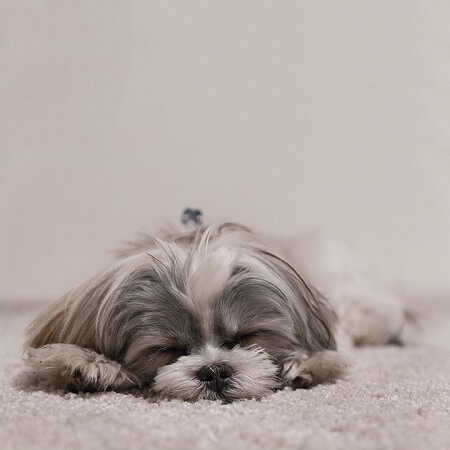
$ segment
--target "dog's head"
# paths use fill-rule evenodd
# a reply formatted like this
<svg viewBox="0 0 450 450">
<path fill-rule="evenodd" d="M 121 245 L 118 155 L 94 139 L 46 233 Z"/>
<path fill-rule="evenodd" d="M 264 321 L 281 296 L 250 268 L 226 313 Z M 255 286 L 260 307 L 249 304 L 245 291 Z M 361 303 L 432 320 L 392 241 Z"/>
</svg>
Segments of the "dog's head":
<svg viewBox="0 0 450 450">
<path fill-rule="evenodd" d="M 336 348 L 332 332 L 333 313 L 327 304 L 287 262 L 269 251 L 245 228 L 227 225 L 219 228 L 206 228 L 193 233 L 168 236 L 163 240 L 147 239 L 122 254 L 120 259 L 104 272 L 72 292 L 55 306 L 49 317 L 40 321 L 31 340 L 34 347 L 53 342 L 71 343 L 90 348 L 121 363 L 141 385 L 149 384 L 161 395 L 189 400 L 257 398 L 280 385 L 279 374 L 280 365 L 291 354 L 299 349 L 309 352 Z"/>
</svg>

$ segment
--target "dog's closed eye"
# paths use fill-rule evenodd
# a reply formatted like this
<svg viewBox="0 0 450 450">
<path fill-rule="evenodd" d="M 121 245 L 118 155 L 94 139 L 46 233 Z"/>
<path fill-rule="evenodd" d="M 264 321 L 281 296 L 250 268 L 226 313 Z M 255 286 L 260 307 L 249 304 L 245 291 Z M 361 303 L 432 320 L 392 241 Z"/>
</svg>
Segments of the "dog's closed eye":
<svg viewBox="0 0 450 450">
<path fill-rule="evenodd" d="M 253 332 L 251 333 L 247 333 L 238 335 L 230 339 L 225 339 L 222 346 L 228 349 L 232 349 L 238 345 L 242 347 L 245 347 L 252 344 L 255 338 L 257 338 L 259 334 L 257 332 Z"/>
<path fill-rule="evenodd" d="M 169 356 L 178 357 L 185 356 L 189 354 L 189 351 L 187 347 L 179 346 L 175 346 L 171 347 L 164 347 L 156 349 L 155 348 L 155 353 L 164 354 L 168 355 Z"/>
</svg>

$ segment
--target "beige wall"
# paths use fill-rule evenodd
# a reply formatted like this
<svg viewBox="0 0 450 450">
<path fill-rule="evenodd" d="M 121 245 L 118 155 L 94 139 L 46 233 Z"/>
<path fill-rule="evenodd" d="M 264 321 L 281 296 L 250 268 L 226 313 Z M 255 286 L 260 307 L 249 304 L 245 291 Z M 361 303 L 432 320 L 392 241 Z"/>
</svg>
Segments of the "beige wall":
<svg viewBox="0 0 450 450">
<path fill-rule="evenodd" d="M 284 234 L 313 227 L 323 228 L 346 240 L 375 263 L 387 277 L 422 287 L 440 286 L 449 283 L 450 251 L 450 3 L 446 1 L 391 0 L 377 1 L 226 1 L 0 0 L 0 207 L 0 295 L 41 297 L 58 295 L 104 264 L 119 241 L 157 224 L 160 218 L 176 218 L 185 205 L 201 206 L 211 217 L 227 218 Z"/>
</svg>

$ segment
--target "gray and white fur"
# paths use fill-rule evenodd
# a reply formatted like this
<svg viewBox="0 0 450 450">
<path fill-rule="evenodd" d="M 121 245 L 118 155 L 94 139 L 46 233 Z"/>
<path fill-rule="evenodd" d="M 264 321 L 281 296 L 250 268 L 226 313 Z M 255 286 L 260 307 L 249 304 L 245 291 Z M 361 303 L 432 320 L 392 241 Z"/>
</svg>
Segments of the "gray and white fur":
<svg viewBox="0 0 450 450">
<path fill-rule="evenodd" d="M 357 302 L 354 297 L 339 299 L 339 289 L 332 289 L 316 275 L 321 270 L 304 270 L 309 279 L 318 279 L 315 288 L 281 254 L 282 244 L 273 250 L 247 228 L 234 224 L 222 224 L 185 232 L 164 233 L 158 238 L 145 236 L 119 253 L 117 260 L 103 271 L 44 310 L 29 327 L 26 363 L 31 382 L 50 389 L 64 389 L 73 391 L 126 390 L 132 388 L 148 389 L 162 397 L 193 401 L 203 399 L 230 401 L 247 398 L 260 398 L 273 390 L 285 387 L 306 388 L 325 382 L 333 382 L 345 372 L 347 361 L 337 350 L 335 334 L 337 318 L 334 309 L 356 315 L 342 304 Z M 395 305 L 395 324 L 390 324 L 389 310 L 379 319 L 376 307 L 372 309 L 364 303 L 360 318 L 340 318 L 346 331 L 357 343 L 382 344 L 398 338 L 404 322 L 403 307 Z M 327 291 L 334 308 L 316 288 Z M 366 324 L 375 316 L 374 331 Z M 352 327 L 353 319 L 364 323 Z M 300 257 L 298 267 L 306 266 Z"/>
</svg>

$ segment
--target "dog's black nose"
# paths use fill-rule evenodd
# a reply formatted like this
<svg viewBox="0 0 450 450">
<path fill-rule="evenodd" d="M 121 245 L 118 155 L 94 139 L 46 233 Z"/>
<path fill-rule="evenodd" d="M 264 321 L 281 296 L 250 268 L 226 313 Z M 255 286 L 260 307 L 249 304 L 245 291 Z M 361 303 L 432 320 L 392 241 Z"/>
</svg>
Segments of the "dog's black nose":
<svg viewBox="0 0 450 450">
<path fill-rule="evenodd" d="M 223 390 L 232 375 L 232 368 L 226 364 L 212 364 L 203 366 L 197 373 L 197 378 L 201 381 L 207 383 L 208 387 L 213 390 L 219 393 Z"/>
</svg>

